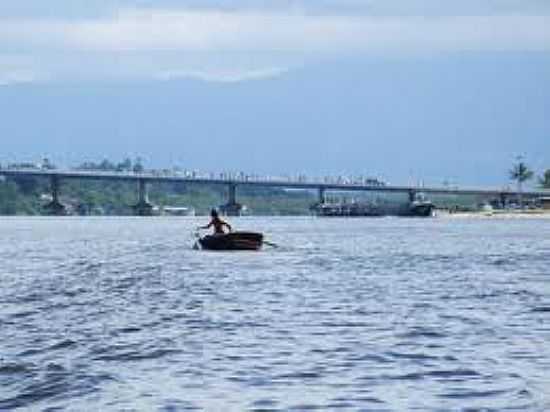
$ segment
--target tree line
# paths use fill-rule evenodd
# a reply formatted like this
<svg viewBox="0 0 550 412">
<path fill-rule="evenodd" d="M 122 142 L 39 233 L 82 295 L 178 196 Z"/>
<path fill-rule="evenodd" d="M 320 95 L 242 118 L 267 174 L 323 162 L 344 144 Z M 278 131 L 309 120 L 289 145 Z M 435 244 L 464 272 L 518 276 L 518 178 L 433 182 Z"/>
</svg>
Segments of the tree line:
<svg viewBox="0 0 550 412">
<path fill-rule="evenodd" d="M 76 167 L 76 170 L 91 171 L 103 171 L 126 172 L 142 173 L 145 169 L 143 165 L 142 159 L 138 157 L 133 162 L 129 157 L 120 162 L 116 163 L 111 161 L 107 159 L 104 159 L 100 162 L 87 161 L 82 163 Z"/>
<path fill-rule="evenodd" d="M 532 180 L 535 177 L 535 173 L 523 160 L 519 159 L 518 160 L 509 171 L 509 177 L 513 180 L 518 184 L 518 191 L 521 192 L 523 184 L 528 181 Z M 547 169 L 542 175 L 537 178 L 538 184 L 541 188 L 550 188 L 550 169 Z"/>
<path fill-rule="evenodd" d="M 85 206 L 94 213 L 112 215 L 131 214 L 131 205 L 136 202 L 136 187 L 132 184 L 123 182 L 63 181 L 61 189 L 63 201 Z M 0 178 L 0 215 L 23 214 L 43 214 L 44 197 L 50 193 L 49 182 L 45 179 L 29 177 L 9 178 Z M 150 190 L 150 199 L 157 205 L 173 206 L 178 205 L 192 206 L 200 213 L 206 213 L 212 206 L 222 204 L 226 195 L 220 187 L 190 187 L 177 183 L 154 184 Z M 239 201 L 249 206 L 257 214 L 298 214 L 307 213 L 308 207 L 312 200 L 308 193 L 290 193 L 277 189 L 243 188 L 239 192 Z M 106 159 L 96 162 L 89 161 L 81 163 L 75 169 L 94 171 L 140 172 L 145 170 L 140 158 L 133 160 L 127 158 L 118 162 Z M 550 189 L 550 168 L 538 176 L 523 160 L 519 159 L 509 171 L 509 177 L 518 183 L 518 191 L 522 191 L 524 183 L 536 178 L 539 187 Z M 40 165 L 33 165 L 44 169 L 55 169 L 56 165 L 44 158 Z M 15 166 L 24 167 L 20 164 Z"/>
</svg>

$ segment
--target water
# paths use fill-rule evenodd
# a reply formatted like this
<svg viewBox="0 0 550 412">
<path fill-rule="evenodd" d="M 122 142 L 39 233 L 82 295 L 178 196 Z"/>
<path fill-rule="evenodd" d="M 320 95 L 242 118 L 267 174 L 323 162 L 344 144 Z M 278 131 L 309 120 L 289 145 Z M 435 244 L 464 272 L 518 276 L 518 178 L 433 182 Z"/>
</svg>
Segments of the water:
<svg viewBox="0 0 550 412">
<path fill-rule="evenodd" d="M 233 219 L 236 228 L 261 230 L 282 247 L 256 252 L 208 252 L 192 250 L 191 230 L 200 220 L 188 218 L 87 218 L 2 218 L 0 245 L 0 410 L 160 410 L 164 411 L 389 410 L 550 410 L 550 220 L 522 219 L 338 219 L 291 218 Z"/>
</svg>

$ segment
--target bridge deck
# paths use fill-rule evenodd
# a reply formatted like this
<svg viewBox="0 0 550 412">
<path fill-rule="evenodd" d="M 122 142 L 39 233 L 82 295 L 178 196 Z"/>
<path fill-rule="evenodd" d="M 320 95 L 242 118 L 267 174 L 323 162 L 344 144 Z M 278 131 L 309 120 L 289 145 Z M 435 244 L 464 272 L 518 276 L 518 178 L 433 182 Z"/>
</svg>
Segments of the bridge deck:
<svg viewBox="0 0 550 412">
<path fill-rule="evenodd" d="M 456 195 L 509 196 L 519 195 L 517 191 L 506 188 L 463 188 L 404 186 L 396 185 L 374 185 L 314 182 L 299 182 L 279 180 L 224 179 L 200 177 L 196 178 L 184 176 L 161 175 L 153 173 L 111 172 L 63 170 L 42 170 L 0 169 L 0 174 L 9 177 L 40 177 L 49 178 L 56 176 L 62 179 L 137 181 L 175 183 L 221 185 L 251 186 L 264 187 L 276 187 L 294 189 L 346 191 L 370 191 L 399 193 L 420 192 L 428 194 Z M 545 197 L 550 196 L 550 190 L 527 190 L 522 192 L 522 196 L 533 197 Z"/>
</svg>

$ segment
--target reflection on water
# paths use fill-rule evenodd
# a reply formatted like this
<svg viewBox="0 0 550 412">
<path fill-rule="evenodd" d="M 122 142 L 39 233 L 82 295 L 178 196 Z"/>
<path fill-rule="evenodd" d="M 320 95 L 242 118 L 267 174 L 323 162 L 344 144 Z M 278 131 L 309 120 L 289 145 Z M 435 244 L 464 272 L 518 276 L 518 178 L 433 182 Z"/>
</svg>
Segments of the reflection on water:
<svg viewBox="0 0 550 412">
<path fill-rule="evenodd" d="M 282 246 L 258 252 L 203 252 L 190 249 L 194 240 L 190 234 L 199 221 L 189 218 L 143 219 L 125 218 L 3 219 L 0 223 L 0 254 L 2 287 L 0 291 L 0 410 L 25 409 L 75 410 L 258 410 L 445 410 L 465 408 L 491 410 L 550 410 L 550 224 L 548 220 L 387 219 L 327 220 L 310 218 L 234 219 L 236 228 L 265 231 L 268 239 Z"/>
</svg>

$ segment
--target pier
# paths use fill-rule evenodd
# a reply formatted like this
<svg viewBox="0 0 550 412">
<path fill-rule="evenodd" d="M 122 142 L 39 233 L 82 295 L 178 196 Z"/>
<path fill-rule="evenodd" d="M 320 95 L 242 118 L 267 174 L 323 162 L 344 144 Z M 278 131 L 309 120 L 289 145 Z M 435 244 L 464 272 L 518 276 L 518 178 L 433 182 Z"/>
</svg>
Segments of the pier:
<svg viewBox="0 0 550 412">
<path fill-rule="evenodd" d="M 60 215 L 65 214 L 65 208 L 60 199 L 63 181 L 70 180 L 121 181 L 136 182 L 136 203 L 132 206 L 135 216 L 148 216 L 152 214 L 154 206 L 149 200 L 148 191 L 149 186 L 158 183 L 177 183 L 189 185 L 208 185 L 225 187 L 227 193 L 225 203 L 219 208 L 227 215 L 235 216 L 240 214 L 243 206 L 238 202 L 238 187 L 265 187 L 308 190 L 317 192 L 317 203 L 313 206 L 325 204 L 327 191 L 344 192 L 363 192 L 400 193 L 408 196 L 409 201 L 413 201 L 419 193 L 430 195 L 472 195 L 482 197 L 488 200 L 497 201 L 504 207 L 510 199 L 520 197 L 527 199 L 545 199 L 550 198 L 550 190 L 526 190 L 521 192 L 504 188 L 456 188 L 429 186 L 388 185 L 376 183 L 330 183 L 319 181 L 292 180 L 259 178 L 235 177 L 220 178 L 210 177 L 200 177 L 160 174 L 156 172 L 112 172 L 67 170 L 15 169 L 5 168 L 0 170 L 0 176 L 7 178 L 22 178 L 27 177 L 48 179 L 50 183 L 51 201 L 44 206 L 51 214 Z"/>
</svg>

